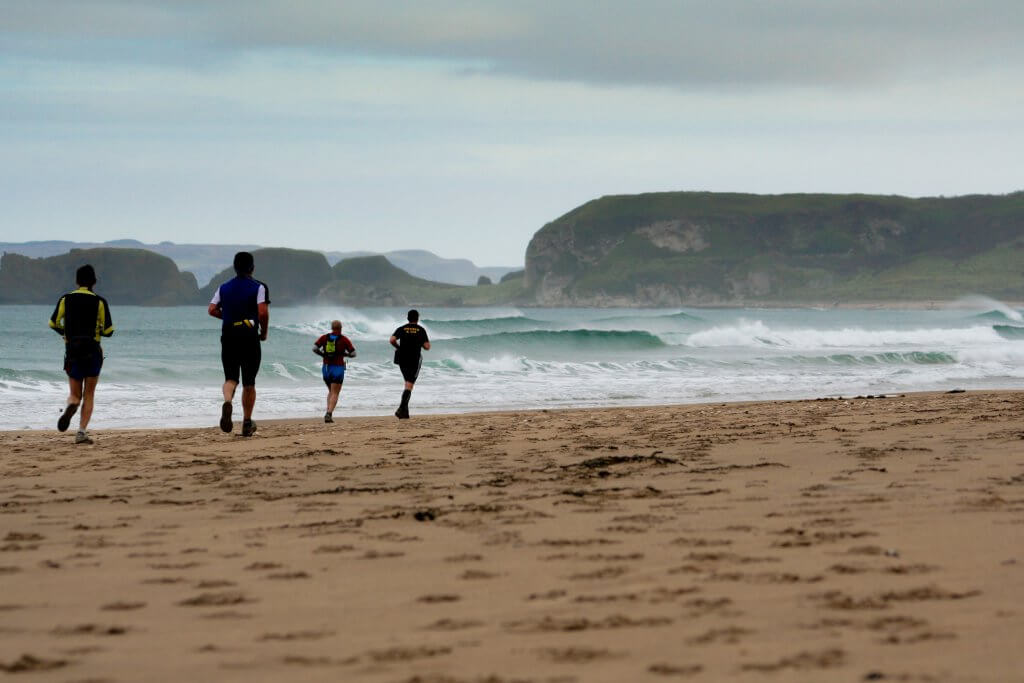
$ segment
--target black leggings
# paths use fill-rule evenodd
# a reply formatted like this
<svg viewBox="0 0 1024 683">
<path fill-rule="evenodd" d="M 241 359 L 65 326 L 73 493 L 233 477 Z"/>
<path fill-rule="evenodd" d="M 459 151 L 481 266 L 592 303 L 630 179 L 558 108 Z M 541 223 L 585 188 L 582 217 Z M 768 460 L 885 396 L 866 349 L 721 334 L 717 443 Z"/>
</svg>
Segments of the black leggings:
<svg viewBox="0 0 1024 683">
<path fill-rule="evenodd" d="M 224 333 L 221 338 L 222 349 L 221 356 L 225 380 L 237 382 L 241 379 L 242 386 L 254 386 L 256 377 L 261 363 L 261 344 L 258 336 L 251 332 L 247 331 L 243 333 Z"/>
</svg>

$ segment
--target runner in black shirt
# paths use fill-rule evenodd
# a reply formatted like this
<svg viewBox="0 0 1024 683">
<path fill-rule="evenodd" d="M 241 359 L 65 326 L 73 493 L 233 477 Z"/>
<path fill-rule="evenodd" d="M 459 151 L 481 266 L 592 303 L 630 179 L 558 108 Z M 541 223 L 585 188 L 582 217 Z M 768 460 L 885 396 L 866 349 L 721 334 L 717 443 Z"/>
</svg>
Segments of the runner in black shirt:
<svg viewBox="0 0 1024 683">
<path fill-rule="evenodd" d="M 80 426 L 75 439 L 75 444 L 93 444 L 87 429 L 93 411 L 94 395 L 104 358 L 100 342 L 101 337 L 110 337 L 114 331 L 109 306 L 104 298 L 92 291 L 97 279 L 93 266 L 86 264 L 77 269 L 76 274 L 78 289 L 61 296 L 49 322 L 49 327 L 64 337 L 65 345 L 64 367 L 69 379 L 70 394 L 64 411 L 56 426 L 61 433 L 67 430 L 73 416 L 81 405 Z"/>
<path fill-rule="evenodd" d="M 394 414 L 400 419 L 409 419 L 408 405 L 413 387 L 417 379 L 422 362 L 421 350 L 430 350 L 430 344 L 426 330 L 418 324 L 419 316 L 418 311 L 410 310 L 407 315 L 408 323 L 396 329 L 389 341 L 395 349 L 394 362 L 400 367 L 405 383 L 400 406 Z"/>
</svg>

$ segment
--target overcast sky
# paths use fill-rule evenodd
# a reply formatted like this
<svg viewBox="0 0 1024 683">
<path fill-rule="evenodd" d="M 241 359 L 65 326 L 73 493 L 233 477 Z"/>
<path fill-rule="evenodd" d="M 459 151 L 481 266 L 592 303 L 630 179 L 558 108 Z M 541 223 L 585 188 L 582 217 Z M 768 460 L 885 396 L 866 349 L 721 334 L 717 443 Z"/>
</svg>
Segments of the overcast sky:
<svg viewBox="0 0 1024 683">
<path fill-rule="evenodd" d="M 245 243 L 336 250 L 421 248 L 487 265 L 521 265 L 527 241 L 543 224 L 600 195 L 673 190 L 780 192 L 868 192 L 917 196 L 1008 192 L 1024 188 L 1024 8 L 1022 0 L 404 0 L 0 0 L 0 241 L 48 239 Z"/>
</svg>

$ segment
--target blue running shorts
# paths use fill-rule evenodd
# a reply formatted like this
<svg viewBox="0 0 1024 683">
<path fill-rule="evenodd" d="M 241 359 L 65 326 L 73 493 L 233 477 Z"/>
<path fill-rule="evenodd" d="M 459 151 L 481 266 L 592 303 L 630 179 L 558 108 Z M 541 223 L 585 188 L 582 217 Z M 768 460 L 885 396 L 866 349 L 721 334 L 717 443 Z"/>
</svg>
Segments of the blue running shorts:
<svg viewBox="0 0 1024 683">
<path fill-rule="evenodd" d="M 332 384 L 343 384 L 346 367 L 342 365 L 330 365 L 324 364 L 322 367 L 322 374 L 325 384 L 329 386 Z"/>
</svg>

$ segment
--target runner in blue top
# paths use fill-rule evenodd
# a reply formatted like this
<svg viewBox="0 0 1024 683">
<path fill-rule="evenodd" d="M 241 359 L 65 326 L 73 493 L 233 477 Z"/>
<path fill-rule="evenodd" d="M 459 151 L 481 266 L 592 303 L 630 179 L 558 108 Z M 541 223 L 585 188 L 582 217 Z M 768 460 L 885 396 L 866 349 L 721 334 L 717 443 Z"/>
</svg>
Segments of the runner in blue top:
<svg viewBox="0 0 1024 683">
<path fill-rule="evenodd" d="M 224 399 L 219 427 L 226 433 L 232 430 L 232 401 L 240 379 L 243 388 L 242 399 L 243 415 L 242 436 L 251 436 L 257 429 L 251 418 L 256 396 L 255 383 L 261 360 L 261 342 L 267 340 L 269 321 L 269 291 L 265 284 L 253 278 L 254 260 L 252 254 L 245 252 L 235 254 L 233 266 L 237 277 L 219 286 L 208 307 L 208 314 L 222 320 L 221 356 L 225 379 L 222 389 Z"/>
</svg>

